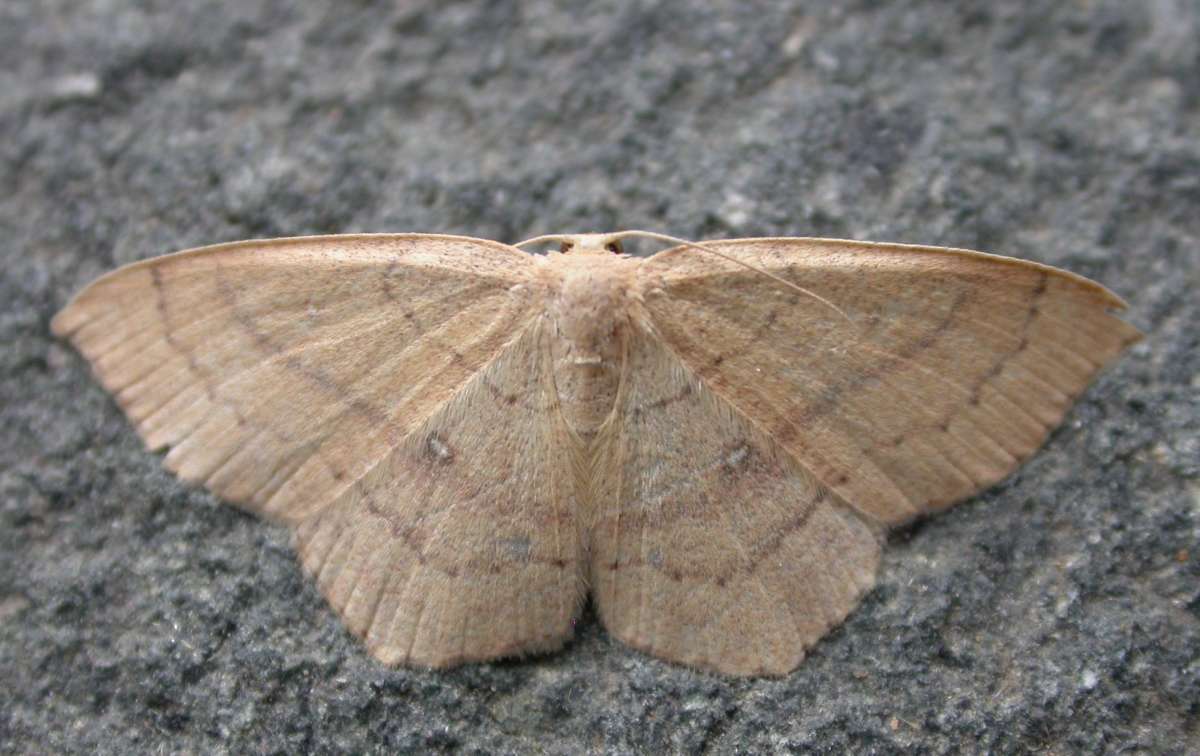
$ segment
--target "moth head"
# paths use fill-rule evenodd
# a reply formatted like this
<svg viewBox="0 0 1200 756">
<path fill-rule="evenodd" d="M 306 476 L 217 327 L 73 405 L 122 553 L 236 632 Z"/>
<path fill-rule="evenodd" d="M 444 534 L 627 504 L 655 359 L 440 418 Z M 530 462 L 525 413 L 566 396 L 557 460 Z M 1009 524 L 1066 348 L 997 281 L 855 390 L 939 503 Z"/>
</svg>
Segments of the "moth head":
<svg viewBox="0 0 1200 756">
<path fill-rule="evenodd" d="M 519 242 L 513 246 L 520 247 L 549 242 L 559 242 L 559 253 L 577 255 L 625 255 L 621 239 L 630 232 L 620 232 L 597 234 L 576 234 L 564 235 L 556 234 L 539 236 Z"/>
<path fill-rule="evenodd" d="M 625 254 L 619 234 L 585 234 L 583 235 L 573 235 L 560 237 L 560 246 L 559 251 L 563 253 L 580 254 Z"/>
</svg>

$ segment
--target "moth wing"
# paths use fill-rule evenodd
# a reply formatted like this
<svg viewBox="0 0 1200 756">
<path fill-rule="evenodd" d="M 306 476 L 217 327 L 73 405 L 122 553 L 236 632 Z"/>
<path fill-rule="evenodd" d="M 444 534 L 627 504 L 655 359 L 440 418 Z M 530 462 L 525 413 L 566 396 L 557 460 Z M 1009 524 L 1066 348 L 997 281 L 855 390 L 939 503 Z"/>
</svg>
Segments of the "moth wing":
<svg viewBox="0 0 1200 756">
<path fill-rule="evenodd" d="M 427 419 L 331 505 L 300 523 L 296 532 L 301 560 L 333 607 L 380 661 L 438 667 L 559 648 L 572 634 L 574 622 L 586 593 L 575 490 L 581 450 L 564 425 L 552 379 L 545 321 L 537 320 L 494 361 L 476 373 L 456 396 Z"/>
<path fill-rule="evenodd" d="M 531 265 L 530 257 L 503 244 L 461 237 L 421 235 L 345 235 L 231 243 L 196 249 L 132 264 L 106 275 L 81 291 L 52 321 L 53 331 L 75 343 L 151 449 L 170 447 L 164 462 L 175 473 L 255 512 L 294 524 L 330 502 L 411 434 L 502 350 L 532 318 L 531 305 L 519 292 Z"/>
<path fill-rule="evenodd" d="M 786 674 L 800 663 L 807 648 L 845 617 L 873 583 L 880 552 L 878 532 L 724 399 L 713 392 L 649 333 L 637 333 L 632 340 L 613 421 L 601 431 L 594 494 L 595 519 L 590 529 L 592 589 L 600 618 L 613 635 L 634 647 L 669 660 L 735 675 Z"/>
<path fill-rule="evenodd" d="M 777 238 L 704 242 L 706 246 L 784 280 L 793 286 L 703 251 L 681 247 L 658 253 L 641 268 L 647 290 L 646 310 L 657 335 L 704 384 L 771 437 L 823 485 L 873 521 L 892 525 L 949 505 L 999 481 L 1037 448 L 1096 374 L 1141 334 L 1113 314 L 1125 304 L 1097 283 L 1047 266 L 965 250 L 818 239 Z"/>
</svg>

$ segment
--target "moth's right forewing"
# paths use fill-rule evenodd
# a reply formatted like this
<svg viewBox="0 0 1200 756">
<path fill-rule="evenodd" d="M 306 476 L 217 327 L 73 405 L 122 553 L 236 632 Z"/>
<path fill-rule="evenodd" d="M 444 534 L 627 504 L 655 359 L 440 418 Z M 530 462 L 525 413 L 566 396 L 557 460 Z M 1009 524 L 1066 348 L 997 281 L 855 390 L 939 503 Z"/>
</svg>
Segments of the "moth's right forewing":
<svg viewBox="0 0 1200 756">
<path fill-rule="evenodd" d="M 500 352 L 530 322 L 536 307 L 521 284 L 529 280 L 532 260 L 516 249 L 486 240 L 432 235 L 353 235 L 242 242 L 198 249 L 132 264 L 105 276 L 80 292 L 53 320 L 54 333 L 71 338 L 151 448 L 171 447 L 165 461 L 170 470 L 254 511 L 294 523 L 321 508 L 371 468 Z"/>
</svg>

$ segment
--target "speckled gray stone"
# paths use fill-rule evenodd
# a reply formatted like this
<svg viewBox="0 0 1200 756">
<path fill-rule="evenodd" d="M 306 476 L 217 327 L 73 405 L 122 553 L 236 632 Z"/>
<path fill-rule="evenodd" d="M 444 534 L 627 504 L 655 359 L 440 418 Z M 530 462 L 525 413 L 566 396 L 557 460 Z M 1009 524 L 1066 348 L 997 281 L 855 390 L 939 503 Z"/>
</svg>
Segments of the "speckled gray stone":
<svg viewBox="0 0 1200 756">
<path fill-rule="evenodd" d="M 17 753 L 539 751 L 1111 752 L 1183 753 L 1200 741 L 1200 80 L 1200 9 L 1193 0 L 823 2 L 362 2 L 28 0 L 0 2 L 0 751 Z M 78 287 L 119 264 L 198 244 L 260 236 L 379 230 L 461 233 L 513 241 L 538 233 L 643 227 L 685 236 L 828 235 L 984 248 L 1065 267 L 1103 282 L 1131 301 L 1130 317 L 1148 336 L 1086 394 L 1044 450 L 1002 486 L 892 537 L 877 590 L 790 675 L 780 680 L 726 680 L 649 659 L 608 638 L 588 612 L 573 644 L 553 656 L 434 673 L 380 668 L 347 633 L 297 567 L 285 533 L 181 484 L 160 468 L 73 351 L 49 337 L 47 320 Z"/>
</svg>

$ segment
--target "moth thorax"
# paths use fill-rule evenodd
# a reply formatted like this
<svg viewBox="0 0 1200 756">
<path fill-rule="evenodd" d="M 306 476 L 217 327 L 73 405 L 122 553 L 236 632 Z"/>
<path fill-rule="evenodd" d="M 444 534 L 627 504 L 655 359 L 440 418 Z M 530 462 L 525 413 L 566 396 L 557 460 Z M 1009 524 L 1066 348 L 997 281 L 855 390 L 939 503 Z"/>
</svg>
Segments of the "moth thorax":
<svg viewBox="0 0 1200 756">
<path fill-rule="evenodd" d="M 571 426 L 584 440 L 589 440 L 609 416 L 615 403 L 620 375 L 624 341 L 629 325 L 629 308 L 624 277 L 617 270 L 582 266 L 566 272 L 552 310 L 558 338 L 553 341 L 555 381 L 564 415 Z"/>
</svg>

